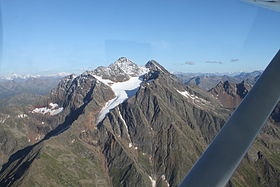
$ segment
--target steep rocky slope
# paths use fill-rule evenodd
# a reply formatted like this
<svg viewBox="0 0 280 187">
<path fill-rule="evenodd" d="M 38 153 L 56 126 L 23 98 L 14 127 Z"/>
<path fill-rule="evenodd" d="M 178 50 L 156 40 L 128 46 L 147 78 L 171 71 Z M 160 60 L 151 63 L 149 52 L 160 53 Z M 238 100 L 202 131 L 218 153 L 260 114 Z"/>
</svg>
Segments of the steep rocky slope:
<svg viewBox="0 0 280 187">
<path fill-rule="evenodd" d="M 243 184 L 241 183 L 251 181 L 251 186 L 280 186 L 279 173 L 280 164 L 279 159 L 280 158 L 279 151 L 280 134 L 279 127 L 279 120 L 280 112 L 279 107 L 280 105 L 278 104 L 273 111 L 268 121 L 261 134 L 258 138 L 256 142 L 242 162 L 247 168 L 243 170 L 242 165 L 238 168 L 238 173 L 243 173 L 244 180 L 243 181 L 236 182 L 245 186 L 246 183 Z M 247 80 L 247 82 L 243 81 L 236 84 L 229 81 L 225 81 L 218 84 L 213 88 L 208 91 L 219 100 L 222 105 L 228 108 L 236 108 L 247 94 L 253 86 L 254 82 L 253 81 L 251 85 Z M 254 78 L 257 80 L 258 76 Z M 245 74 L 244 77 L 248 77 Z"/>
<path fill-rule="evenodd" d="M 215 87 L 218 83 L 223 82 L 230 81 L 228 82 L 236 84 L 243 81 L 247 84 L 253 85 L 263 72 L 261 71 L 254 71 L 248 73 L 244 72 L 234 75 L 226 74 L 228 75 L 223 75 L 212 73 L 214 74 L 202 74 L 204 73 L 199 74 L 185 73 L 180 73 L 176 74 L 177 77 L 184 82 L 184 84 L 188 85 L 189 86 L 197 86 L 207 91 Z"/>
<path fill-rule="evenodd" d="M 26 94 L 30 94 L 43 95 L 48 94 L 50 90 L 56 87 L 59 82 L 63 77 L 64 76 L 52 76 L 48 77 L 35 77 L 21 78 L 5 79 L 1 79 L 0 77 L 0 99 L 2 99 L 24 93 Z"/>
<path fill-rule="evenodd" d="M 223 105 L 224 106 L 228 108 L 234 108 L 239 105 L 239 104 L 249 91 L 252 87 L 253 86 L 243 81 L 241 83 L 237 83 L 237 84 L 227 81 L 223 82 L 220 82 L 213 88 L 208 91 L 217 98 Z"/>
<path fill-rule="evenodd" d="M 48 123 L 49 130 L 45 131 L 45 136 L 37 142 L 14 153 L 0 171 L 0 186 L 153 186 L 177 186 L 199 156 L 210 142 L 229 116 L 232 111 L 224 108 L 216 98 L 209 93 L 194 87 L 187 87 L 155 61 L 149 61 L 145 67 L 140 67 L 123 57 L 107 68 L 103 67 L 101 72 L 96 70 L 84 73 L 76 77 L 72 75 L 62 80 L 57 88 L 52 91 L 49 97 L 41 100 L 34 110 L 39 112 L 33 114 L 43 117 L 56 118 L 55 123 Z M 279 126 L 271 121 L 258 139 L 231 180 L 228 186 L 276 186 L 279 182 L 279 145 Z M 56 115 L 51 116 L 53 110 L 57 111 L 60 107 L 64 109 Z M 134 86 L 125 84 L 133 79 Z M 122 76 L 112 71 L 114 69 L 118 70 Z M 56 103 L 57 107 L 52 107 Z"/>
</svg>

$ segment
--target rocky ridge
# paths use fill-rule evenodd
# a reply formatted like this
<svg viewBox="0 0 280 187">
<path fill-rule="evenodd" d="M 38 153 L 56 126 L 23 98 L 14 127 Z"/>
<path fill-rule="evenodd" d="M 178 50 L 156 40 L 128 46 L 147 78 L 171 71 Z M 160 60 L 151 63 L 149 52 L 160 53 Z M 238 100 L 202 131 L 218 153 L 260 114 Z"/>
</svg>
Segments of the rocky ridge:
<svg viewBox="0 0 280 187">
<path fill-rule="evenodd" d="M 42 184 L 48 186 L 177 186 L 184 176 L 224 123 L 232 111 L 224 108 L 214 96 L 198 88 L 192 87 L 187 87 L 173 75 L 155 61 L 149 61 L 144 68 L 138 66 L 127 59 L 122 58 L 107 68 L 86 72 L 78 76 L 71 75 L 62 80 L 49 96 L 39 102 L 37 108 L 45 107 L 55 102 L 58 107 L 63 107 L 63 111 L 56 115 L 52 116 L 40 113 L 33 115 L 55 119 L 55 122 L 49 123 L 49 128 L 42 139 L 14 153 L 0 171 L 0 185 L 7 186 L 34 186 Z M 275 164 L 279 155 L 275 155 L 270 152 L 271 147 L 278 148 L 277 144 L 279 129 L 274 123 L 270 122 L 268 126 L 252 148 L 230 182 L 229 186 L 270 186 L 280 183 L 277 178 L 279 165 Z M 114 85 L 124 84 L 134 78 L 138 81 L 135 87 L 127 89 L 116 89 Z M 114 106 L 106 110 L 104 117 L 100 117 L 105 106 Z M 269 174 L 270 178 L 265 178 L 267 171 L 274 171 Z"/>
</svg>

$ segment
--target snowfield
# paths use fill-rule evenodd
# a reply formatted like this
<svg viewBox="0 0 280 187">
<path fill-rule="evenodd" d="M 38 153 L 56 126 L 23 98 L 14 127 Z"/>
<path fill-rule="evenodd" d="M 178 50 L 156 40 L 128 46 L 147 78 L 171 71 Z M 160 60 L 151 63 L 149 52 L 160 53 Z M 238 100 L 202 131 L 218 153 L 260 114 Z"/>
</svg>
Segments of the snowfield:
<svg viewBox="0 0 280 187">
<path fill-rule="evenodd" d="M 122 103 L 129 98 L 130 98 L 136 94 L 140 87 L 140 85 L 142 82 L 143 81 L 139 78 L 141 77 L 131 77 L 128 81 L 122 82 L 118 82 L 114 83 L 111 85 L 110 86 L 113 91 L 115 95 L 115 97 L 107 102 L 100 112 L 97 122 L 97 123 L 101 122 L 110 111 L 112 109 Z M 97 79 L 101 82 L 106 83 L 108 83 L 108 80 L 100 79 L 101 78 Z"/>
<path fill-rule="evenodd" d="M 58 108 L 58 104 L 54 103 L 50 103 L 49 105 L 51 108 L 44 107 L 40 108 L 36 108 L 31 112 L 34 113 L 46 114 L 48 113 L 52 116 L 56 115 L 62 112 L 63 111 L 63 107 Z"/>
<path fill-rule="evenodd" d="M 176 89 L 176 91 L 185 97 L 191 100 L 193 104 L 200 105 L 205 105 L 209 104 L 209 101 L 207 101 L 204 99 L 197 96 L 191 94 L 187 91 L 180 91 Z"/>
<path fill-rule="evenodd" d="M 19 118 L 24 118 L 29 117 L 25 114 L 20 114 L 16 116 Z"/>
<path fill-rule="evenodd" d="M 93 75 L 97 80 L 103 83 L 108 86 L 112 85 L 114 82 L 108 79 L 102 79 L 102 77 L 95 75 Z"/>
</svg>

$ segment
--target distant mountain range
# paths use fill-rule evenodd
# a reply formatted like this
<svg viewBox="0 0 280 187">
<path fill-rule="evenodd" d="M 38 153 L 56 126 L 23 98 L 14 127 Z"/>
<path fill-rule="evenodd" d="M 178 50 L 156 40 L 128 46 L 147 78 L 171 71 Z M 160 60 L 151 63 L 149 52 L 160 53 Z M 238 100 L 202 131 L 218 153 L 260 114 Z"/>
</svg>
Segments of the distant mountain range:
<svg viewBox="0 0 280 187">
<path fill-rule="evenodd" d="M 16 96 L 6 100 L 10 105 L 6 104 L 0 105 L 0 155 L 2 168 L 0 172 L 0 186 L 34 186 L 38 185 L 51 186 L 146 186 L 159 187 L 177 186 L 229 117 L 235 108 L 248 92 L 252 85 L 250 81 L 254 81 L 258 75 L 242 75 L 232 77 L 234 81 L 219 76 L 201 79 L 193 84 L 191 80 L 183 82 L 154 60 L 149 61 L 144 67 L 139 66 L 123 56 L 108 67 L 99 67 L 92 71 L 87 71 L 79 75 L 69 75 L 60 80 L 57 86 L 52 89 L 48 95 L 38 97 L 18 106 Z M 266 126 L 227 185 L 231 187 L 264 186 L 280 186 L 280 142 L 279 106 L 274 111 Z M 200 87 L 206 83 L 211 84 L 219 79 L 215 85 L 206 90 Z"/>
<path fill-rule="evenodd" d="M 44 79 L 49 78 L 60 77 L 64 77 L 68 75 L 70 75 L 70 73 L 62 72 L 53 74 L 46 75 L 42 75 L 36 74 L 38 75 L 28 74 L 18 74 L 14 73 L 0 76 L 0 81 L 11 80 L 23 80 L 35 78 L 46 78 Z"/>
<path fill-rule="evenodd" d="M 14 96 L 18 94 L 24 94 L 22 93 L 29 94 L 44 95 L 49 93 L 51 89 L 55 88 L 59 82 L 64 76 L 65 78 L 65 73 L 61 73 L 63 74 L 58 74 L 46 76 L 42 76 L 38 75 L 37 76 L 23 75 L 14 75 L 0 78 L 0 99 L 3 99 L 9 97 Z"/>
<path fill-rule="evenodd" d="M 214 87 L 220 82 L 229 81 L 233 83 L 239 83 L 243 81 L 250 84 L 254 84 L 258 78 L 262 73 L 262 71 L 255 71 L 251 72 L 244 72 L 236 74 L 229 75 L 229 74 L 224 75 L 214 74 L 198 74 L 180 73 L 175 75 L 187 85 L 196 85 L 203 89 L 208 90 Z"/>
</svg>

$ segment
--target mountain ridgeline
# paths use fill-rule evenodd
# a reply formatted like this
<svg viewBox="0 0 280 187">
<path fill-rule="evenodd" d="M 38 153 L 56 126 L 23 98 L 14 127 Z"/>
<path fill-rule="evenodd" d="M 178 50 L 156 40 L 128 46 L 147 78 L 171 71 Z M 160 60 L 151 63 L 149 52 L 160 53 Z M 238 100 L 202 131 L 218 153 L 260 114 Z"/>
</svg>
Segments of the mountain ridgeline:
<svg viewBox="0 0 280 187">
<path fill-rule="evenodd" d="M 14 151 L 2 152 L 6 159 L 0 172 L 0 186 L 135 186 L 160 186 L 164 187 L 177 186 L 226 121 L 232 112 L 232 108 L 236 107 L 247 93 L 251 85 L 246 83 L 234 84 L 227 82 L 221 82 L 208 92 L 195 85 L 190 86 L 186 85 L 154 60 L 150 61 L 143 67 L 137 65 L 126 58 L 122 57 L 108 67 L 99 67 L 92 71 L 87 71 L 78 76 L 70 75 L 61 80 L 57 87 L 51 91 L 47 97 L 39 98 L 35 104 L 24 109 L 27 117 L 23 118 L 28 125 L 32 120 L 33 128 L 26 126 L 25 131 L 21 133 L 26 143 L 19 146 L 14 146 Z M 251 186 L 280 186 L 280 144 L 279 107 L 274 110 L 271 118 L 229 182 L 228 186 L 240 187 Z M 4 125 L 12 118 L 2 117 L 5 121 L 0 123 Z M 1 146 L 4 141 L 0 140 Z"/>
</svg>

